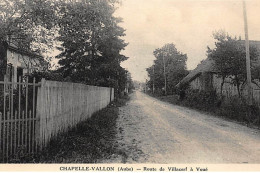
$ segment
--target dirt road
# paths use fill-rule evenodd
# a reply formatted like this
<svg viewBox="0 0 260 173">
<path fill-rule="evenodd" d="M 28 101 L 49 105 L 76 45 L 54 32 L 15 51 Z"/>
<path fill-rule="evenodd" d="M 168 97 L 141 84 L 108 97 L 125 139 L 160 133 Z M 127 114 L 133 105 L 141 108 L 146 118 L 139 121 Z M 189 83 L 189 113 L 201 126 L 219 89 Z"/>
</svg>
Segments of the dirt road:
<svg viewBox="0 0 260 173">
<path fill-rule="evenodd" d="M 260 163 L 260 134 L 259 130 L 253 129 L 209 115 L 204 114 L 190 109 L 165 103 L 137 91 L 131 95 L 131 99 L 126 106 L 120 107 L 120 115 L 117 124 L 118 131 L 117 138 L 120 149 L 125 152 L 125 156 L 120 158 L 114 158 L 109 162 L 120 162 L 121 158 L 125 163 Z"/>
</svg>

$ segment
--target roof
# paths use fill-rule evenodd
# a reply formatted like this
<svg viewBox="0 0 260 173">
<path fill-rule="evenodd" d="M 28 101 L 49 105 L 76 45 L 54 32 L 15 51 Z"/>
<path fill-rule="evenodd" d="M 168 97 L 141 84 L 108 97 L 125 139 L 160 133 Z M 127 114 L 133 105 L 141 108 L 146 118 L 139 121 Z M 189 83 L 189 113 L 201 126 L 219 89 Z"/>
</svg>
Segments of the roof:
<svg viewBox="0 0 260 173">
<path fill-rule="evenodd" d="M 199 64 L 198 64 L 196 68 L 193 70 L 177 84 L 176 87 L 180 87 L 182 85 L 186 85 L 184 84 L 188 83 L 194 79 L 198 76 L 203 72 L 216 72 L 215 68 L 214 67 L 214 61 L 209 58 L 208 58 L 204 60 Z"/>
<path fill-rule="evenodd" d="M 25 49 L 21 48 L 20 48 L 13 43 L 8 43 L 6 41 L 4 45 L 8 48 L 6 49 L 8 49 L 21 54 L 24 55 L 26 55 L 32 58 L 36 58 L 41 59 L 43 60 L 43 56 L 40 55 Z"/>
<path fill-rule="evenodd" d="M 203 72 L 218 72 L 215 69 L 214 65 L 214 61 L 208 58 L 204 60 L 201 63 L 185 77 L 175 86 L 178 87 L 179 87 L 188 83 L 194 79 L 198 76 Z M 260 52 L 260 41 L 252 40 L 251 41 L 250 39 L 249 44 L 255 46 Z M 240 40 L 238 41 L 242 44 L 244 44 L 245 40 Z"/>
</svg>

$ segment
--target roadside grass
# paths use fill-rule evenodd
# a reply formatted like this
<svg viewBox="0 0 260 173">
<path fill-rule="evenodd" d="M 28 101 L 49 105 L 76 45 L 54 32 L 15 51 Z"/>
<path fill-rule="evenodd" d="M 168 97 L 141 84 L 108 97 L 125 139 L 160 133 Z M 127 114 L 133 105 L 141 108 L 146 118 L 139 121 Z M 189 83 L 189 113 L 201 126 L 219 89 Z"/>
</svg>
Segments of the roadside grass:
<svg viewBox="0 0 260 173">
<path fill-rule="evenodd" d="M 108 159 L 116 155 L 120 155 L 122 158 L 126 157 L 124 151 L 118 150 L 118 144 L 115 138 L 117 133 L 116 123 L 119 113 L 119 107 L 124 106 L 129 99 L 129 96 L 124 96 L 123 98 L 119 98 L 110 104 L 105 108 L 99 111 L 94 114 L 90 118 L 85 121 L 80 123 L 75 127 L 65 133 L 58 135 L 58 137 L 52 140 L 46 148 L 41 152 L 33 156 L 20 159 L 17 163 L 97 163 L 104 159 Z"/>
</svg>

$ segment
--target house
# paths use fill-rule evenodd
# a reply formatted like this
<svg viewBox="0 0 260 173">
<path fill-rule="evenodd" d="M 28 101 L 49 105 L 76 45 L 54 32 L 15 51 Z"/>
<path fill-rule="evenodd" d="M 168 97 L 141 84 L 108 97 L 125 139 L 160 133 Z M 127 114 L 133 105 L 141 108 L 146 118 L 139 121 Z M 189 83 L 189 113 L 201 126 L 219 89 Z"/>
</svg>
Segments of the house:
<svg viewBox="0 0 260 173">
<path fill-rule="evenodd" d="M 176 85 L 176 87 L 182 89 L 188 86 L 192 89 L 203 91 L 216 91 L 216 93 L 220 94 L 221 92 L 221 88 L 222 78 L 218 76 L 218 72 L 215 68 L 214 65 L 214 60 L 208 58 L 204 60 L 201 63 Z M 237 85 L 236 87 L 231 81 L 231 78 L 227 77 L 224 82 L 222 89 L 222 94 L 227 97 L 238 95 Z M 252 84 L 254 98 L 259 101 L 259 105 L 260 103 L 260 84 L 259 80 L 254 80 Z M 246 96 L 247 94 L 247 84 L 246 82 L 240 86 L 240 90 L 242 95 Z M 250 44 L 252 44 L 256 46 L 260 53 L 260 41 L 250 41 Z M 259 61 L 254 63 L 259 63 L 260 65 L 260 56 L 258 59 Z M 240 43 L 244 43 L 243 39 Z"/>
<path fill-rule="evenodd" d="M 0 42 L 0 71 L 1 77 L 0 75 L 0 80 L 3 80 L 3 76 L 6 75 L 8 79 L 8 80 L 12 81 L 13 80 L 17 82 L 20 76 L 24 76 L 33 72 L 34 71 L 42 71 L 47 67 L 47 63 L 42 56 L 24 49 L 19 48 L 14 44 L 10 42 L 8 42 L 4 41 Z"/>
<path fill-rule="evenodd" d="M 201 63 L 176 85 L 177 88 L 181 88 L 187 85 L 189 85 L 192 89 L 205 90 L 213 90 L 213 74 L 215 74 L 217 73 L 215 69 L 214 71 L 214 61 L 209 59 L 205 59 L 207 60 L 203 60 Z"/>
<path fill-rule="evenodd" d="M 218 76 L 218 74 L 214 67 L 214 61 L 207 58 L 192 71 L 176 85 L 176 87 L 181 88 L 185 88 L 185 86 L 189 86 L 191 89 L 203 91 L 216 91 L 217 94 L 221 94 L 221 88 L 222 78 Z M 226 78 L 223 85 L 222 90 L 222 94 L 227 97 L 238 95 L 237 86 L 236 86 L 231 82 L 231 78 Z M 254 80 L 252 84 L 252 86 L 254 94 L 255 99 L 260 101 L 260 84 L 259 80 Z M 247 83 L 245 83 L 240 86 L 240 90 L 242 94 L 242 95 L 246 96 L 247 94 Z"/>
</svg>

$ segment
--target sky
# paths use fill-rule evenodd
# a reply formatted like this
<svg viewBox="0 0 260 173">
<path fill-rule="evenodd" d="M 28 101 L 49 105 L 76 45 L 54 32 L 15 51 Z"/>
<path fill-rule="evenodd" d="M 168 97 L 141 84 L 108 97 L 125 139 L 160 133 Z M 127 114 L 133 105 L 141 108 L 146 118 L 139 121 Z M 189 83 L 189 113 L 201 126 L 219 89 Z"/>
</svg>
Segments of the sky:
<svg viewBox="0 0 260 173">
<path fill-rule="evenodd" d="M 240 36 L 244 40 L 244 24 L 242 0 L 158 0 L 122 0 L 122 4 L 116 12 L 115 15 L 123 18 L 123 23 L 119 24 L 126 30 L 124 40 L 129 44 L 121 53 L 130 58 L 121 64 L 121 66 L 127 69 L 131 74 L 133 80 L 144 81 L 148 78 L 146 68 L 151 66 L 155 58 L 153 55 L 153 51 L 157 48 L 159 48 L 168 43 L 174 43 L 177 49 L 188 56 L 187 65 L 187 69 L 190 70 L 194 69 L 200 61 L 206 58 L 206 54 L 207 46 L 214 48 L 214 40 L 212 36 L 212 33 L 219 30 L 224 30 L 233 36 Z M 260 40 L 260 0 L 247 0 L 246 3 L 248 20 L 249 40 Z"/>
</svg>

